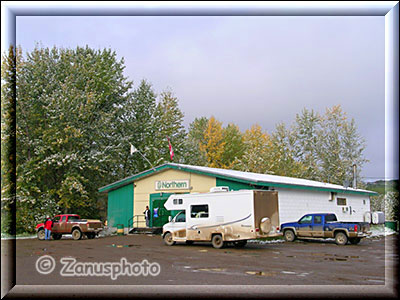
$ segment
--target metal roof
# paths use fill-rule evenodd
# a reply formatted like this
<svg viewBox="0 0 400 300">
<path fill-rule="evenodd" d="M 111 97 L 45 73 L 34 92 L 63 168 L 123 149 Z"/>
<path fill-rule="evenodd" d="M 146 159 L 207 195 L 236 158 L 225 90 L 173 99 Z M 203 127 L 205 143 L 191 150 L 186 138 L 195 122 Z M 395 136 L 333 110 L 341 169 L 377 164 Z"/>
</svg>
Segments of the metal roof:
<svg viewBox="0 0 400 300">
<path fill-rule="evenodd" d="M 288 188 L 326 191 L 348 193 L 376 195 L 376 192 L 360 189 L 347 188 L 340 185 L 333 184 L 298 178 L 248 172 L 225 169 L 171 163 L 167 163 L 123 179 L 100 188 L 99 187 L 99 192 L 103 192 L 115 189 L 159 172 L 161 172 L 167 169 L 174 169 L 198 174 L 208 176 L 231 180 L 248 184 L 260 186 L 267 186 Z"/>
</svg>

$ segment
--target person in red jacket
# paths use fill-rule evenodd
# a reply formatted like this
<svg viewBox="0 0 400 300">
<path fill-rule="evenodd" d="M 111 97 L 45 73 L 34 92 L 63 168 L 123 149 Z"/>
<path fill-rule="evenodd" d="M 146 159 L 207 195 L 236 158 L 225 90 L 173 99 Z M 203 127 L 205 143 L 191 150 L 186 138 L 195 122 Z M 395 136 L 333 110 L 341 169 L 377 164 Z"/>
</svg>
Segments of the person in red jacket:
<svg viewBox="0 0 400 300">
<path fill-rule="evenodd" d="M 53 224 L 53 222 L 49 216 L 48 217 L 47 215 L 46 220 L 44 224 L 45 230 L 45 240 L 50 240 L 51 235 L 51 231 Z"/>
</svg>

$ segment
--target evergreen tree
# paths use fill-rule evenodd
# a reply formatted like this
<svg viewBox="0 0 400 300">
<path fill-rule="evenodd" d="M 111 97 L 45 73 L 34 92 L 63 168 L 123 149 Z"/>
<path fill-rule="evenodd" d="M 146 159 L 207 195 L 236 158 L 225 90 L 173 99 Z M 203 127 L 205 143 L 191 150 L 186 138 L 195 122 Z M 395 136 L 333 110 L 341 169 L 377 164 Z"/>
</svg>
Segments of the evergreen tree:
<svg viewBox="0 0 400 300">
<path fill-rule="evenodd" d="M 294 134 L 296 135 L 295 144 L 296 159 L 303 164 L 305 170 L 301 177 L 313 180 L 320 180 L 320 162 L 318 152 L 318 134 L 321 130 L 321 118 L 318 113 L 316 113 L 312 110 L 303 109 L 302 114 L 297 114 L 294 127 Z"/>
<path fill-rule="evenodd" d="M 160 148 L 159 142 L 156 141 L 156 136 L 159 131 L 158 125 L 155 119 L 156 105 L 156 94 L 149 82 L 142 80 L 140 84 L 129 96 L 127 100 L 121 107 L 119 117 L 119 124 L 116 124 L 117 129 L 116 138 L 120 138 L 119 143 L 119 153 L 117 154 L 119 159 L 117 174 L 119 174 L 119 178 L 124 178 L 131 175 L 145 170 L 152 167 L 139 153 L 130 154 L 130 143 L 141 152 L 150 162 L 154 166 L 161 162 L 158 152 Z"/>
<path fill-rule="evenodd" d="M 293 177 L 303 177 L 304 171 L 305 169 L 302 163 L 297 160 L 296 158 L 298 155 L 295 145 L 296 141 L 296 136 L 293 131 L 287 128 L 284 123 L 281 123 L 276 126 L 276 131 L 272 134 L 270 151 L 269 155 L 270 159 L 267 164 L 268 165 L 267 170 L 272 173 L 277 175 Z"/>
<path fill-rule="evenodd" d="M 188 134 L 185 143 L 184 147 L 185 151 L 184 162 L 186 164 L 202 166 L 207 166 L 207 160 L 206 153 L 200 149 L 200 145 L 205 143 L 205 132 L 207 128 L 209 120 L 205 117 L 195 118 L 195 119 L 189 126 Z"/>
<path fill-rule="evenodd" d="M 240 160 L 243 155 L 245 147 L 243 135 L 237 125 L 233 124 L 229 124 L 226 128 L 223 129 L 223 140 L 225 143 L 224 151 L 222 155 L 222 164 L 228 168 L 232 168 L 236 160 Z"/>
<path fill-rule="evenodd" d="M 245 149 L 242 157 L 237 159 L 234 164 L 234 169 L 250 172 L 261 173 L 265 173 L 270 166 L 268 164 L 269 159 L 268 158 L 271 149 L 271 145 L 270 137 L 262 129 L 257 123 L 244 133 L 244 141 Z"/>
<path fill-rule="evenodd" d="M 353 165 L 356 164 L 356 181 L 360 183 L 361 182 L 360 171 L 364 165 L 368 160 L 364 158 L 363 153 L 365 146 L 365 141 L 360 135 L 357 131 L 354 118 L 349 122 L 345 122 L 343 126 L 342 139 L 342 153 L 343 167 L 345 171 L 345 181 L 351 183 L 353 179 Z"/>
<path fill-rule="evenodd" d="M 155 113 L 155 120 L 157 124 L 158 130 L 156 137 L 159 143 L 159 155 L 163 162 L 171 162 L 167 137 L 169 137 L 174 153 L 173 162 L 184 162 L 185 149 L 184 148 L 186 133 L 182 123 L 184 116 L 178 105 L 178 99 L 173 95 L 171 91 L 163 91 L 160 96 L 160 100 L 157 105 Z"/>
<path fill-rule="evenodd" d="M 348 122 L 346 114 L 342 110 L 339 105 L 326 110 L 326 112 L 322 119 L 321 129 L 318 133 L 318 144 L 317 146 L 319 158 L 321 162 L 321 180 L 341 185 L 346 183 L 350 185 L 352 178 L 353 164 L 356 164 L 358 168 L 358 175 L 361 170 L 363 165 L 367 160 L 363 157 L 363 153 L 365 146 L 365 142 L 357 132 L 354 120 Z"/>
</svg>

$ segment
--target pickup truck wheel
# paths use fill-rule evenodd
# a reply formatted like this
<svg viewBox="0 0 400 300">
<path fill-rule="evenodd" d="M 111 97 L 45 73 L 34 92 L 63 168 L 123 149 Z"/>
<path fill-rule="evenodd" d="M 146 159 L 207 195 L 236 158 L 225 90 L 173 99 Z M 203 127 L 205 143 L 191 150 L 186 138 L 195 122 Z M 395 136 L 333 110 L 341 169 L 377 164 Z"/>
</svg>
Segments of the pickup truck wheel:
<svg viewBox="0 0 400 300">
<path fill-rule="evenodd" d="M 175 241 L 173 241 L 173 238 L 171 233 L 169 232 L 167 232 L 164 236 L 164 243 L 169 246 L 171 246 L 175 244 Z"/>
<path fill-rule="evenodd" d="M 342 232 L 339 232 L 335 234 L 335 241 L 337 245 L 346 245 L 348 241 L 347 235 L 346 234 Z"/>
<path fill-rule="evenodd" d="M 53 239 L 56 240 L 60 240 L 62 236 L 62 234 L 52 234 Z"/>
<path fill-rule="evenodd" d="M 45 238 L 45 232 L 43 228 L 42 228 L 38 230 L 37 235 L 38 239 L 40 240 L 44 240 Z"/>
<path fill-rule="evenodd" d="M 293 230 L 287 229 L 289 230 L 285 230 L 284 235 L 285 241 L 289 242 L 293 242 L 296 238 L 295 234 L 294 234 Z"/>
<path fill-rule="evenodd" d="M 354 245 L 358 244 L 361 240 L 361 238 L 350 238 L 349 240 L 351 244 L 355 244 Z"/>
<path fill-rule="evenodd" d="M 82 232 L 77 228 L 75 228 L 72 232 L 72 236 L 74 240 L 80 240 L 82 237 Z"/>
<path fill-rule="evenodd" d="M 223 247 L 224 246 L 224 242 L 222 236 L 219 234 L 217 234 L 212 237 L 212 245 L 214 248 L 219 249 Z"/>
<path fill-rule="evenodd" d="M 234 242 L 234 246 L 238 248 L 242 248 L 243 247 L 247 244 L 247 240 L 242 240 L 244 241 L 240 241 Z"/>
</svg>

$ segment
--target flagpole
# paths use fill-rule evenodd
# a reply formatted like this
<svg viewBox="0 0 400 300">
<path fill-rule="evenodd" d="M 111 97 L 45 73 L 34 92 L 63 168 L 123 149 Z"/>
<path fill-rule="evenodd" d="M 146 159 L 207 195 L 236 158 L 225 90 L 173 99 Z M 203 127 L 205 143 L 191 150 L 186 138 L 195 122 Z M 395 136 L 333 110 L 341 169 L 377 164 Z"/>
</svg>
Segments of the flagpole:
<svg viewBox="0 0 400 300">
<path fill-rule="evenodd" d="M 149 160 L 135 147 L 131 144 L 130 143 L 131 149 L 131 155 L 136 152 L 140 152 L 139 153 L 150 165 L 155 172 L 156 170 Z"/>
</svg>

